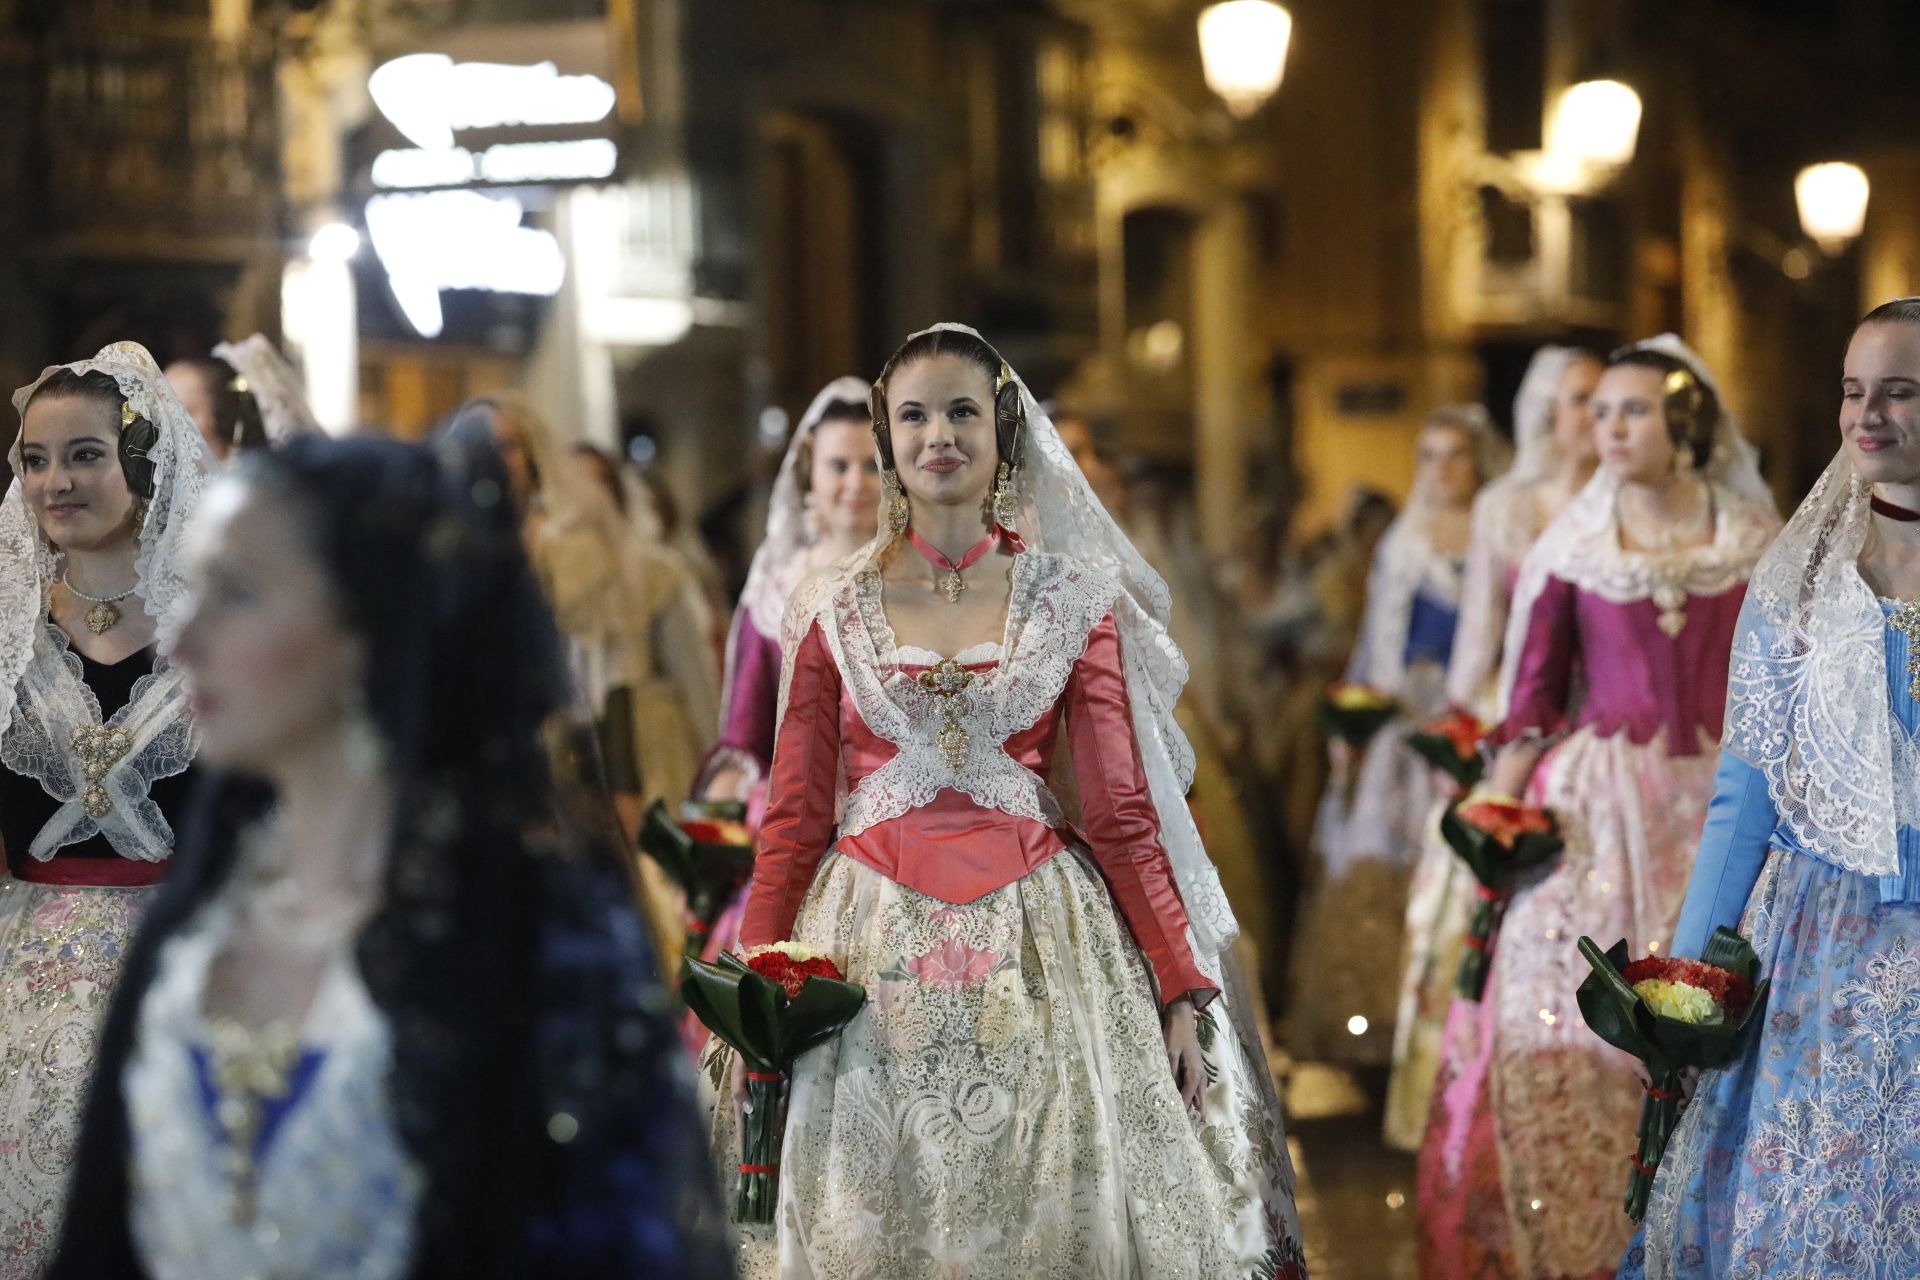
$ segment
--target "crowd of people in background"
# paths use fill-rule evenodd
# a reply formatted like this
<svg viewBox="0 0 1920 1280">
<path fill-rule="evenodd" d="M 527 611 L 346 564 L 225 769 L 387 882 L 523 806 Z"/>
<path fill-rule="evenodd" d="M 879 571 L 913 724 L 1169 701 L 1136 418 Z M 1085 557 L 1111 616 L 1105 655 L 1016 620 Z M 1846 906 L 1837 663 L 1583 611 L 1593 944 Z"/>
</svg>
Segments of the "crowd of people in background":
<svg viewBox="0 0 1920 1280">
<path fill-rule="evenodd" d="M 1900 299 L 1861 320 L 1845 358 L 1836 460 L 1786 526 L 1714 370 L 1672 334 L 1605 351 L 1543 347 L 1502 429 L 1481 404 L 1435 406 L 1416 432 L 1410 494 L 1356 488 L 1330 528 L 1296 529 L 1284 505 L 1257 508 L 1230 556 L 1209 555 L 1179 484 L 1112 454 L 1097 422 L 1037 396 L 982 335 L 955 324 L 913 334 L 876 375 L 823 386 L 769 465 L 764 521 L 717 554 L 662 479 L 507 391 L 467 401 L 423 444 L 321 434 L 287 362 L 259 335 L 168 367 L 121 342 L 20 388 L 0 559 L 0 1278 L 134 1276 L 1305 1276 L 1281 1102 L 1290 1062 L 1344 1065 L 1381 1086 L 1384 1143 L 1417 1154 L 1420 1274 L 1432 1278 L 1920 1275 L 1912 1042 L 1920 1033 L 1920 667 L 1920 301 Z M 1656 1087 L 1582 1017 L 1583 934 L 1641 957 L 1701 957 L 1720 928 L 1743 933 L 1772 989 L 1766 1016 L 1725 1068 L 1685 1077 L 1686 1117 L 1650 1164 L 1644 1222 L 1619 1211 L 1636 1115 Z M 814 948 L 867 993 L 860 1013 L 789 1069 L 774 1220 L 728 1226 L 720 1188 L 739 1170 L 751 1066 L 674 1000 L 683 964 L 772 946 Z M 693 805 L 737 813 L 754 840 L 752 872 L 695 933 L 684 888 L 639 849 L 650 814 Z M 1497 890 L 1469 875 L 1444 831 L 1471 802 L 1552 820 L 1557 856 Z M 1408 737 L 1439 716 L 1469 725 L 1476 783 L 1442 771 Z M 1327 708 L 1357 691 L 1381 710 L 1370 738 L 1327 733 Z M 1497 901 L 1498 947 L 1468 919 Z"/>
</svg>

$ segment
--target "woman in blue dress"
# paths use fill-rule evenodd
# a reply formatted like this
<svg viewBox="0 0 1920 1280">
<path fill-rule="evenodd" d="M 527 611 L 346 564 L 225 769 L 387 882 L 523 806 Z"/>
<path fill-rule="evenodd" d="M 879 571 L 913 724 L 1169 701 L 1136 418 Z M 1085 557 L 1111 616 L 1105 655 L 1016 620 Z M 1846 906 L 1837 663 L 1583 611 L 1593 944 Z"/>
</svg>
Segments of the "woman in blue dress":
<svg viewBox="0 0 1920 1280">
<path fill-rule="evenodd" d="M 310 438 L 247 455 L 210 490 L 187 540 L 191 606 L 178 640 L 207 770 L 180 856 L 134 943 L 105 1029 L 52 1280 L 293 1276 L 391 1280 L 732 1276 L 730 1252 L 694 1118 L 691 1088 L 620 865 L 565 818 L 543 743 L 565 688 L 559 641 L 529 568 L 499 459 L 447 442 L 448 457 L 389 441 Z"/>
<path fill-rule="evenodd" d="M 1845 359 L 1840 425 L 1843 448 L 1755 572 L 1736 636 L 1728 690 L 1726 732 L 1708 821 L 1674 945 L 1675 955 L 1697 956 L 1717 926 L 1738 927 L 1751 940 L 1774 987 L 1760 1027 L 1733 1064 L 1702 1077 L 1658 1172 L 1644 1226 L 1621 1267 L 1622 1280 L 1738 1280 L 1745 1277 L 1874 1280 L 1920 1275 L 1920 858 L 1920 484 L 1920 297 L 1879 306 L 1857 326 Z"/>
</svg>

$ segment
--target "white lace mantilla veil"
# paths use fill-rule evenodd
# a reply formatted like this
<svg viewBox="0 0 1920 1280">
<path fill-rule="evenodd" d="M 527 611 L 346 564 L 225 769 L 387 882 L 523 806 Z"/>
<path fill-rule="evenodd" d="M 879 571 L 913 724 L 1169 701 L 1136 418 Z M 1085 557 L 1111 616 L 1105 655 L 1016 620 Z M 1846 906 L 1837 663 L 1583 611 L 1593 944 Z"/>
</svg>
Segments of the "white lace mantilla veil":
<svg viewBox="0 0 1920 1280">
<path fill-rule="evenodd" d="M 1029 550 L 1062 556 L 1110 578 L 1117 592 L 1112 609 L 1120 635 L 1132 718 L 1164 845 L 1199 948 L 1210 968 L 1238 936 L 1239 927 L 1185 800 L 1196 768 L 1193 750 L 1174 718 L 1174 705 L 1189 676 L 1187 661 L 1167 630 L 1173 602 L 1165 582 L 1148 564 L 1100 502 L 1052 422 L 1018 374 L 1027 433 L 1013 487 L 1021 514 L 1014 524 Z M 877 561 L 895 539 L 885 528 L 883 503 L 880 532 L 856 555 L 810 575 L 793 595 L 782 631 L 784 657 L 779 709 L 784 719 L 794 656 L 809 627 L 841 588 Z M 949 330 L 981 336 L 965 325 L 943 323 L 923 332 Z"/>
<path fill-rule="evenodd" d="M 1457 607 L 1462 595 L 1463 567 L 1459 560 L 1435 548 L 1431 530 L 1440 511 L 1430 490 L 1417 478 L 1405 507 L 1382 536 L 1369 572 L 1363 630 L 1349 663 L 1347 678 L 1398 696 L 1406 678 L 1405 652 L 1414 599 L 1424 590 L 1429 597 Z M 1447 405 L 1430 412 L 1420 430 L 1444 426 L 1465 432 L 1472 444 L 1478 476 L 1483 485 L 1503 474 L 1508 460 L 1507 448 L 1482 404 Z"/>
<path fill-rule="evenodd" d="M 780 639 L 788 602 L 808 570 L 807 553 L 812 546 L 797 469 L 804 445 L 831 405 L 841 400 L 859 407 L 864 415 L 871 386 L 866 380 L 850 375 L 837 378 L 820 390 L 801 417 L 790 438 L 769 497 L 764 536 L 751 561 L 728 639 L 719 726 L 724 735 L 731 707 L 736 646 L 741 615 L 747 616 L 763 638 Z"/>
<path fill-rule="evenodd" d="M 81 797 L 89 781 L 70 734 L 73 727 L 102 724 L 101 710 L 64 635 L 47 620 L 47 592 L 63 571 L 62 557 L 41 531 L 24 499 L 21 440 L 17 435 L 8 456 L 15 475 L 0 506 L 0 757 L 16 772 L 36 778 L 63 803 L 28 850 L 36 859 L 50 858 L 58 849 L 102 833 L 121 856 L 155 862 L 170 854 L 173 832 L 147 792 L 152 781 L 185 771 L 195 746 L 180 673 L 168 660 L 186 609 L 186 592 L 181 567 L 183 537 L 217 465 L 201 434 L 149 353 L 137 343 L 109 344 L 90 359 L 48 368 L 11 398 L 23 422 L 27 405 L 42 383 L 59 369 L 110 374 L 133 411 L 157 428 L 151 451 L 154 493 L 137 534 L 138 599 L 157 625 L 159 653 L 151 674 L 138 681 L 127 705 L 104 722 L 129 734 L 129 748 L 97 783 L 113 803 L 102 818 L 89 815 Z"/>
<path fill-rule="evenodd" d="M 739 601 L 763 636 L 778 637 L 790 594 L 804 575 L 805 554 L 811 545 L 797 467 L 806 441 L 834 402 L 855 404 L 864 416 L 871 387 L 866 380 L 851 375 L 835 379 L 819 391 L 802 416 L 791 437 L 770 495 L 764 537 L 754 556 Z"/>
<path fill-rule="evenodd" d="M 1509 704 L 1533 607 L 1552 576 L 1618 604 L 1649 598 L 1655 585 L 1649 555 L 1621 547 L 1617 513 L 1618 479 L 1603 465 L 1563 512 L 1544 530 L 1521 566 L 1512 597 L 1502 660 L 1499 704 L 1504 710 Z M 1774 498 L 1761 473 L 1756 453 L 1744 437 L 1727 400 L 1704 361 L 1676 335 L 1667 333 L 1623 347 L 1622 351 L 1653 351 L 1683 362 L 1715 397 L 1719 410 L 1710 455 L 1699 476 L 1710 485 L 1718 512 L 1713 543 L 1679 552 L 1677 558 L 1685 571 L 1677 584 L 1691 595 L 1713 595 L 1744 583 L 1781 524 Z"/>
<path fill-rule="evenodd" d="M 1537 350 L 1529 362 L 1514 401 L 1514 461 L 1504 475 L 1484 485 L 1474 504 L 1472 543 L 1462 589 L 1460 621 L 1449 664 L 1447 695 L 1453 705 L 1472 709 L 1497 670 L 1506 624 L 1504 573 L 1523 559 L 1536 533 L 1529 488 L 1554 473 L 1560 458 L 1554 432 L 1554 404 L 1560 379 L 1578 352 L 1572 348 L 1548 345 Z"/>
<path fill-rule="evenodd" d="M 1805 851 L 1843 869 L 1868 876 L 1893 877 L 1900 872 L 1896 832 L 1899 825 L 1920 825 L 1920 764 L 1910 739 L 1893 730 L 1884 642 L 1885 622 L 1877 597 L 1857 569 L 1871 524 L 1870 486 L 1856 476 L 1848 453 L 1841 449 L 1755 570 L 1738 623 L 1731 663 L 1722 749 L 1762 771 L 1777 813 Z"/>
<path fill-rule="evenodd" d="M 264 427 L 269 441 L 276 445 L 299 435 L 320 433 L 322 429 L 307 403 L 298 373 L 265 335 L 256 333 L 238 343 L 222 343 L 214 348 L 212 354 L 228 363 L 244 381 L 260 408 Z"/>
</svg>

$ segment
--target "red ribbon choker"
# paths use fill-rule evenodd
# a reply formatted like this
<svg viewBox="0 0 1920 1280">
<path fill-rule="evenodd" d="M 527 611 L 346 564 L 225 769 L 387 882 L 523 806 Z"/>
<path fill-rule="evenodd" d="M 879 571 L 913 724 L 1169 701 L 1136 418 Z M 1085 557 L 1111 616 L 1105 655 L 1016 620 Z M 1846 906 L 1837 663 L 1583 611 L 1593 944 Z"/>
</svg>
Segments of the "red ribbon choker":
<svg viewBox="0 0 1920 1280">
<path fill-rule="evenodd" d="M 945 574 L 938 581 L 950 601 L 957 603 L 966 586 L 960 575 L 1003 544 L 1017 552 L 1024 549 L 1024 545 L 1015 533 L 996 523 L 985 536 L 965 553 L 957 564 L 926 540 L 910 526 L 907 530 L 908 541 L 935 569 Z"/>
</svg>

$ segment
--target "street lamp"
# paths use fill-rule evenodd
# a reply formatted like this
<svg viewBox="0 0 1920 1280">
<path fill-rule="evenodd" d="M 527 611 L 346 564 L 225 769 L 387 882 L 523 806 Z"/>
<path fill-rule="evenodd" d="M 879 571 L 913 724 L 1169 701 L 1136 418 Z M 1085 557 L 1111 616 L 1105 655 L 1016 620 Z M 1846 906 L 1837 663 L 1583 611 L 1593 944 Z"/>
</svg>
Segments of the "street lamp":
<svg viewBox="0 0 1920 1280">
<path fill-rule="evenodd" d="M 1233 116 L 1244 119 L 1252 116 L 1282 83 L 1293 23 L 1289 10 L 1269 0 L 1224 0 L 1202 11 L 1197 22 L 1206 83 L 1210 89 L 1224 100 Z"/>
<path fill-rule="evenodd" d="M 1641 98 L 1630 86 L 1613 79 L 1590 79 L 1570 86 L 1560 96 L 1549 125 L 1547 152 L 1560 163 L 1576 162 L 1583 167 L 1610 169 L 1622 167 L 1633 159 L 1642 112 Z"/>
<path fill-rule="evenodd" d="M 1802 229 L 1830 256 L 1837 255 L 1862 232 L 1869 195 L 1869 181 L 1863 170 L 1854 164 L 1843 162 L 1825 162 L 1802 169 L 1795 179 L 1794 189 Z"/>
</svg>

